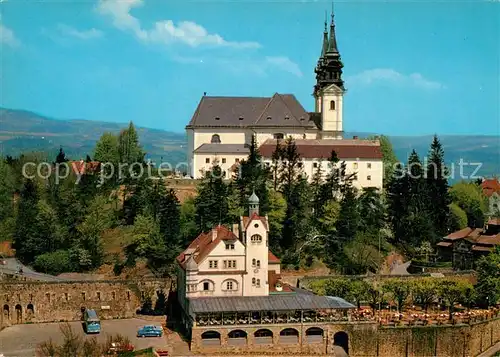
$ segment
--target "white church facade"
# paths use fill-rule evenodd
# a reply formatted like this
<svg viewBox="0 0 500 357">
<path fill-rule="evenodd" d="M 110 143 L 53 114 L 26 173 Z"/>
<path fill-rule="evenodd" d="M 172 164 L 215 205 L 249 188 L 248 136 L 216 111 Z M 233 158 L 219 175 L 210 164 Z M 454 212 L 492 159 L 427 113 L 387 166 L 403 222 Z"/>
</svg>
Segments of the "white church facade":
<svg viewBox="0 0 500 357">
<path fill-rule="evenodd" d="M 336 42 L 335 26 L 332 14 L 329 32 L 325 21 L 321 54 L 315 69 L 316 81 L 314 88 L 314 112 L 307 112 L 293 94 L 282 94 L 276 93 L 270 97 L 221 97 L 204 95 L 186 128 L 188 141 L 188 157 L 189 175 L 194 178 L 201 178 L 204 171 L 209 170 L 215 161 L 228 173 L 248 156 L 252 135 L 255 137 L 264 160 L 271 160 L 271 154 L 267 148 L 273 141 L 291 137 L 295 140 L 303 162 L 304 172 L 311 178 L 315 167 L 328 159 L 332 150 L 336 152 L 339 159 L 346 162 L 348 173 L 357 173 L 354 185 L 359 188 L 370 187 L 382 188 L 383 173 L 381 148 L 378 140 L 361 140 L 356 137 L 344 141 L 343 136 L 344 82 L 342 78 L 342 70 L 343 66 Z"/>
</svg>

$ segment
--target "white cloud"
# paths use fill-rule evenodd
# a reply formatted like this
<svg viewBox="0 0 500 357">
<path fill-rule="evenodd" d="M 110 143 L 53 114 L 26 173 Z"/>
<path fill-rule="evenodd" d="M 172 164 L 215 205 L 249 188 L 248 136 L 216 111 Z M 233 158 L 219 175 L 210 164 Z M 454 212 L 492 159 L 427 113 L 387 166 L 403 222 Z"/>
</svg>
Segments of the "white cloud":
<svg viewBox="0 0 500 357">
<path fill-rule="evenodd" d="M 167 45 L 175 43 L 181 43 L 192 47 L 196 47 L 204 45 L 221 47 L 242 48 L 259 48 L 260 44 L 256 42 L 239 42 L 229 41 L 217 34 L 211 34 L 202 26 L 190 21 L 181 21 L 177 25 L 171 20 L 164 20 L 156 22 L 152 29 L 146 30 L 143 28 L 139 20 L 130 13 L 132 8 L 143 6 L 144 0 L 99 0 L 96 9 L 101 15 L 109 16 L 112 20 L 114 26 L 125 31 L 130 31 L 139 39 L 146 42 L 159 43 Z"/>
<path fill-rule="evenodd" d="M 103 32 L 94 28 L 92 28 L 88 30 L 78 30 L 70 26 L 63 24 L 59 24 L 57 27 L 60 33 L 66 36 L 74 37 L 83 40 L 88 40 L 102 37 L 103 36 Z"/>
<path fill-rule="evenodd" d="M 282 71 L 288 72 L 298 77 L 302 77 L 303 75 L 298 65 L 287 57 L 281 56 L 277 56 L 279 57 L 266 57 L 265 61 L 268 66 L 269 67 L 284 70 Z"/>
<path fill-rule="evenodd" d="M 16 37 L 13 31 L 2 23 L 1 14 L 0 15 L 0 44 L 4 44 L 12 47 L 16 47 L 20 45 L 20 42 Z"/>
<path fill-rule="evenodd" d="M 446 87 L 441 83 L 427 79 L 419 73 L 414 73 L 406 75 L 392 69 L 377 68 L 377 69 L 366 70 L 353 76 L 346 78 L 347 83 L 357 85 L 370 85 L 379 82 L 387 82 L 402 85 L 411 86 L 423 89 L 441 89 Z"/>
</svg>

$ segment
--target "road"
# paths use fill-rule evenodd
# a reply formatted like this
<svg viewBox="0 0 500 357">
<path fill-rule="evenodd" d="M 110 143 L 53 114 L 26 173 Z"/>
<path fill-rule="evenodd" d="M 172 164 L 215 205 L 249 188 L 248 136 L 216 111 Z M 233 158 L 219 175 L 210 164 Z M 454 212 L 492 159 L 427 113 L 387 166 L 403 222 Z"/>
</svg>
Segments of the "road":
<svg viewBox="0 0 500 357">
<path fill-rule="evenodd" d="M 56 343 L 61 343 L 63 339 L 60 330 L 61 323 L 52 323 L 48 324 L 32 324 L 14 325 L 5 329 L 0 332 L 0 353 L 3 353 L 5 357 L 33 357 L 37 346 L 50 338 Z M 95 336 L 99 342 L 105 342 L 108 335 L 113 335 L 120 334 L 129 338 L 136 349 L 142 349 L 152 347 L 160 349 L 167 349 L 167 341 L 165 336 L 158 338 L 136 338 L 138 328 L 142 326 L 153 324 L 149 321 L 138 319 L 124 319 L 122 320 L 106 320 L 101 322 L 102 326 L 102 332 L 98 335 L 86 335 L 83 330 L 81 322 L 73 322 L 69 323 L 75 332 L 84 339 L 89 339 Z"/>
</svg>

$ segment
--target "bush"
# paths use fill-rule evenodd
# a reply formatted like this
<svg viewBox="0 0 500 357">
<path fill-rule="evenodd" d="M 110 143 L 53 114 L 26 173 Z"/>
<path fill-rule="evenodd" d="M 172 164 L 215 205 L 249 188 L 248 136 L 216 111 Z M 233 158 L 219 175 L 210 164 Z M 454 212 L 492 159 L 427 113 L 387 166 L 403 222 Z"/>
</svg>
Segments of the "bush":
<svg viewBox="0 0 500 357">
<path fill-rule="evenodd" d="M 37 271 L 48 274 L 57 275 L 66 272 L 70 272 L 74 271 L 74 266 L 72 263 L 69 251 L 65 250 L 59 250 L 57 251 L 43 254 L 36 257 L 32 267 Z"/>
</svg>

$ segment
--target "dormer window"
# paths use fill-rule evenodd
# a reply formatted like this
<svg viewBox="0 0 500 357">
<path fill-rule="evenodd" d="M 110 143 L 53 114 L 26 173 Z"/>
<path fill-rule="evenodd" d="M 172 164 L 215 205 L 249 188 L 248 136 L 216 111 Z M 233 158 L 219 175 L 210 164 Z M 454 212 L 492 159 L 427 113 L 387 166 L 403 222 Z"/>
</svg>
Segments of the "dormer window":
<svg viewBox="0 0 500 357">
<path fill-rule="evenodd" d="M 212 134 L 211 143 L 215 143 L 219 144 L 221 143 L 220 136 L 218 134 L 214 134 L 213 136 Z"/>
<path fill-rule="evenodd" d="M 244 119 L 241 115 L 239 118 L 240 122 L 241 121 Z"/>
<path fill-rule="evenodd" d="M 269 117 L 268 115 L 267 120 L 271 120 L 272 119 L 270 115 Z"/>
<path fill-rule="evenodd" d="M 301 116 L 300 121 L 304 121 L 305 119 L 306 118 L 302 117 Z"/>
<path fill-rule="evenodd" d="M 290 119 L 288 115 L 286 115 L 285 118 L 285 120 L 289 120 Z"/>
<path fill-rule="evenodd" d="M 216 116 L 218 117 L 215 117 L 215 120 L 220 120 L 220 117 Z"/>
</svg>

